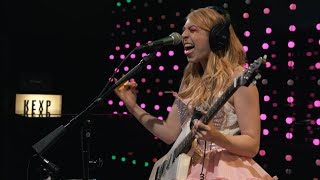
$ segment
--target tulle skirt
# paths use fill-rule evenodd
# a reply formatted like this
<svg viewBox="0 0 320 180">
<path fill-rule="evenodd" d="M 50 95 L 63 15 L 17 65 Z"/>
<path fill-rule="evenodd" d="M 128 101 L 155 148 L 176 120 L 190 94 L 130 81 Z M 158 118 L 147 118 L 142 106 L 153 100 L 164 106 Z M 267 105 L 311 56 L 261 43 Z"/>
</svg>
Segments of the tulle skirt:
<svg viewBox="0 0 320 180">
<path fill-rule="evenodd" d="M 188 175 L 187 180 L 199 180 L 202 175 L 204 180 L 278 180 L 277 176 L 272 177 L 258 164 L 251 158 L 243 157 L 230 153 L 224 150 L 217 152 L 211 152 L 206 155 L 204 165 L 201 157 L 195 157 L 196 153 L 192 157 L 191 161 Z"/>
</svg>

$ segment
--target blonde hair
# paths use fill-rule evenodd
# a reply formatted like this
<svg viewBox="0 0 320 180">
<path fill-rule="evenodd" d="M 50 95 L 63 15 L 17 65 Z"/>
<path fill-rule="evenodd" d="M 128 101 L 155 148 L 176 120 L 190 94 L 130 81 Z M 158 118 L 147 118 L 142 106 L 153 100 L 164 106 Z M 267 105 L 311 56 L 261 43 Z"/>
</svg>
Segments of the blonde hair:
<svg viewBox="0 0 320 180">
<path fill-rule="evenodd" d="M 202 69 L 200 63 L 189 63 L 186 67 L 183 75 L 181 87 L 179 91 L 178 96 L 183 99 L 190 98 L 189 105 L 190 103 L 193 107 L 203 105 L 208 105 L 213 103 L 214 97 L 219 96 L 219 93 L 223 91 L 230 82 L 235 68 L 239 67 L 244 65 L 246 56 L 242 44 L 236 35 L 232 26 L 230 24 L 229 28 L 230 36 L 229 43 L 225 52 L 221 53 L 215 53 L 211 52 L 209 56 L 207 64 L 206 69 Z M 201 28 L 210 32 L 215 25 L 224 21 L 224 17 L 220 14 L 214 10 L 210 8 L 200 8 L 189 13 L 186 18 L 196 24 Z"/>
</svg>

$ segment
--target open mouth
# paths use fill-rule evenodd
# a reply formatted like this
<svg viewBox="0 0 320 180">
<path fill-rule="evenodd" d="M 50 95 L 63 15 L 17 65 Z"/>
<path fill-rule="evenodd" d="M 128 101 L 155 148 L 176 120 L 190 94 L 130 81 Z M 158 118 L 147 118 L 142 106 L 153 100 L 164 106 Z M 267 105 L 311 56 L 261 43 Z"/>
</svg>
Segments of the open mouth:
<svg viewBox="0 0 320 180">
<path fill-rule="evenodd" d="M 189 55 L 192 51 L 194 49 L 194 45 L 185 45 L 184 48 L 184 53 L 185 55 Z"/>
</svg>

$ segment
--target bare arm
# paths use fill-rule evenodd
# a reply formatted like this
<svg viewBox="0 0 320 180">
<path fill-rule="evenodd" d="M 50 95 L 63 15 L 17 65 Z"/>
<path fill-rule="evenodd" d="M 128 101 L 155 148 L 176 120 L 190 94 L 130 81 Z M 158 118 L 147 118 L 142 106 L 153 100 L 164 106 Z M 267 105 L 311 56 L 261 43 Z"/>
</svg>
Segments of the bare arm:
<svg viewBox="0 0 320 180">
<path fill-rule="evenodd" d="M 137 92 L 135 89 L 137 86 L 137 84 L 133 82 L 128 82 L 121 88 L 115 89 L 116 95 L 123 101 L 127 108 L 130 113 L 149 131 L 154 135 L 159 138 L 166 143 L 170 144 L 174 142 L 178 136 L 181 130 L 181 126 L 180 122 L 178 118 L 179 116 L 177 106 L 176 104 L 173 104 L 171 112 L 170 111 L 166 120 L 160 120 L 148 113 L 143 109 L 136 103 L 136 98 Z"/>
</svg>

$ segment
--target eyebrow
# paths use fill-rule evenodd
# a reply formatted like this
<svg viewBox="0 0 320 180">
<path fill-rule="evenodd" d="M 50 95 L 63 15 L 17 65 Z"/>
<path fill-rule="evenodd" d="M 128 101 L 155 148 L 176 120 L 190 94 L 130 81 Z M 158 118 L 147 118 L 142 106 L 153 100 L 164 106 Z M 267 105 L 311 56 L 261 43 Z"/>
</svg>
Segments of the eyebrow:
<svg viewBox="0 0 320 180">
<path fill-rule="evenodd" d="M 198 29 L 202 29 L 198 26 L 193 24 L 194 25 L 189 26 L 188 29 L 194 27 Z M 182 27 L 182 31 L 183 31 L 187 28 L 185 27 L 186 26 Z"/>
</svg>

